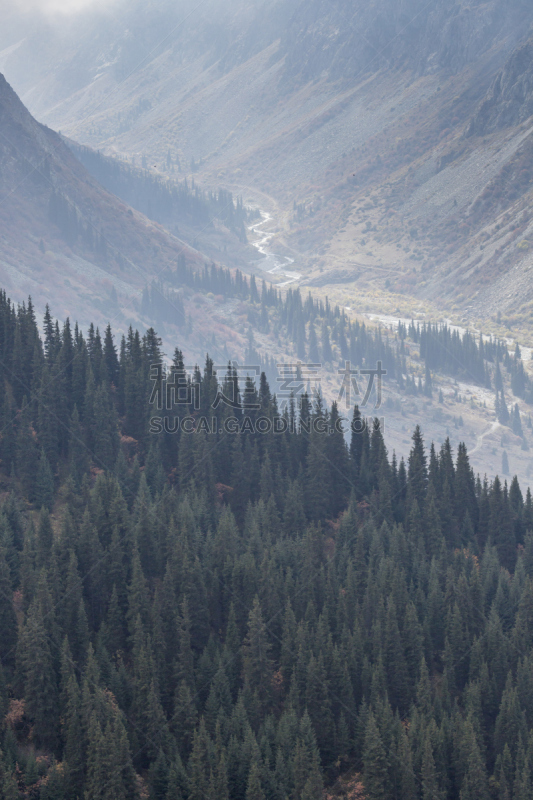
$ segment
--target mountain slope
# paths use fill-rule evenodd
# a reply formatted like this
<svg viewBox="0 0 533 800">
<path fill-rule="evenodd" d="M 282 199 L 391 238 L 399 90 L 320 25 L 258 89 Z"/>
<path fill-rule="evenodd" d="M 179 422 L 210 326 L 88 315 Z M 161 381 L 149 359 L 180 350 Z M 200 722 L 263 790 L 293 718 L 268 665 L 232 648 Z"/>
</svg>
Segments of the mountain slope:
<svg viewBox="0 0 533 800">
<path fill-rule="evenodd" d="M 198 267 L 207 262 L 206 258 L 104 190 L 86 171 L 57 134 L 36 122 L 22 104 L 4 78 L 0 76 L 0 281 L 14 300 L 21 300 L 31 293 L 38 308 L 51 301 L 58 316 L 76 316 L 84 325 L 95 311 L 99 320 L 112 315 L 123 319 L 136 316 L 140 295 L 144 286 L 184 255 L 190 264 Z"/>
<path fill-rule="evenodd" d="M 494 131 L 518 125 L 528 120 L 533 114 L 533 40 L 530 39 L 521 45 L 513 52 L 504 66 L 498 73 L 490 89 L 474 115 L 469 130 L 469 135 L 485 135 Z"/>
</svg>

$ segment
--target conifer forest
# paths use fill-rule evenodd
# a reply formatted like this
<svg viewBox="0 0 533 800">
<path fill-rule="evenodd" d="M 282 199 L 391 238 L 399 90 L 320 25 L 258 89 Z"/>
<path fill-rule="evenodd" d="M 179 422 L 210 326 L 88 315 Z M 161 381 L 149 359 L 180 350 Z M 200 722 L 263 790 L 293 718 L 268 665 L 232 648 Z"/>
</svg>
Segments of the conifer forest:
<svg viewBox="0 0 533 800">
<path fill-rule="evenodd" d="M 163 369 L 162 343 L 153 329 L 116 340 L 109 325 L 104 333 L 56 323 L 47 308 L 41 335 L 31 300 L 15 307 L 3 292 L 0 298 L 0 480 L 0 700 L 1 714 L 0 797 L 48 800 L 310 800 L 338 796 L 339 775 L 352 775 L 364 800 L 529 800 L 533 795 L 533 499 L 518 484 L 484 480 L 473 473 L 465 446 L 434 448 L 416 427 L 407 463 L 387 453 L 379 423 L 364 420 L 356 406 L 345 437 L 338 409 L 304 393 L 281 410 L 264 373 L 241 390 L 234 369 L 218 375 L 209 356 L 202 370 L 186 371 L 183 354 L 176 347 L 171 371 Z M 187 417 L 193 427 L 154 425 L 154 394 L 172 399 L 163 405 L 172 420 Z M 426 359 L 440 359 L 437 336 L 431 348 L 424 329 Z M 484 380 L 484 353 L 472 358 Z M 183 394 L 168 392 L 172 374 Z"/>
<path fill-rule="evenodd" d="M 0 800 L 533 800 L 533 0 L 0 0 Z"/>
</svg>

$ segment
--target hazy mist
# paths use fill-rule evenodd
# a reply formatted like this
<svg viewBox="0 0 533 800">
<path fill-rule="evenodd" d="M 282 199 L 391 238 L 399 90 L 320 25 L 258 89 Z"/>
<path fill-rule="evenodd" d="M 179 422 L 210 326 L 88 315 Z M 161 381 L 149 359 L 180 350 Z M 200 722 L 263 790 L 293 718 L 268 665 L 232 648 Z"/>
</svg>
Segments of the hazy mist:
<svg viewBox="0 0 533 800">
<path fill-rule="evenodd" d="M 3 13 L 16 13 L 41 12 L 48 16 L 61 15 L 70 15 L 93 9 L 101 10 L 115 4 L 114 0 L 18 0 L 14 2 L 10 0 L 0 3 Z"/>
</svg>

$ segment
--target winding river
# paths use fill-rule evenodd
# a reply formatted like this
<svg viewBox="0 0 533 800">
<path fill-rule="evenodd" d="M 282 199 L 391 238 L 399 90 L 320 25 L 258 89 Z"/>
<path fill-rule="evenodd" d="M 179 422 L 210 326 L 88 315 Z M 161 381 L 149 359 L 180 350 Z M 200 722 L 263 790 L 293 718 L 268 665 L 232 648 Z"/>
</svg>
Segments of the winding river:
<svg viewBox="0 0 533 800">
<path fill-rule="evenodd" d="M 294 263 L 294 259 L 271 252 L 267 248 L 270 241 L 274 235 L 274 232 L 261 230 L 262 227 L 272 221 L 272 216 L 266 212 L 260 211 L 262 220 L 247 227 L 251 232 L 259 237 L 256 241 L 252 242 L 253 245 L 263 257 L 256 262 L 261 268 L 264 271 L 271 275 L 279 275 L 288 279 L 276 285 L 282 287 L 287 286 L 300 280 L 302 276 L 300 273 L 288 269 Z"/>
</svg>

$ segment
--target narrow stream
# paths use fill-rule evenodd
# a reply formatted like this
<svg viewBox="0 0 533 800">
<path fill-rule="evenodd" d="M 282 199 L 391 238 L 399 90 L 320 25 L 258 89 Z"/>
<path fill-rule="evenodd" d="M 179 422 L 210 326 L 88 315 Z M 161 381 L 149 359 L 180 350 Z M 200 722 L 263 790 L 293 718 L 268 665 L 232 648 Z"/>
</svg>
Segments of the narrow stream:
<svg viewBox="0 0 533 800">
<path fill-rule="evenodd" d="M 267 251 L 268 244 L 274 235 L 274 232 L 268 232 L 259 229 L 273 220 L 272 216 L 266 212 L 261 211 L 261 221 L 253 223 L 248 228 L 251 232 L 260 236 L 258 240 L 251 243 L 264 257 L 254 263 L 258 264 L 262 270 L 272 275 L 277 274 L 287 278 L 287 280 L 277 285 L 284 288 L 292 283 L 299 281 L 302 277 L 300 273 L 286 269 L 294 263 L 294 259 Z"/>
</svg>

